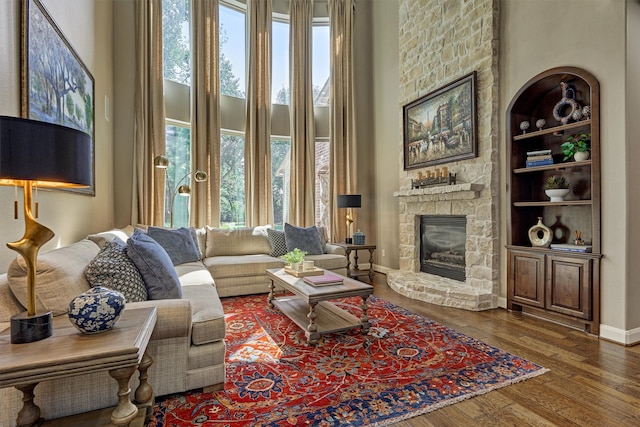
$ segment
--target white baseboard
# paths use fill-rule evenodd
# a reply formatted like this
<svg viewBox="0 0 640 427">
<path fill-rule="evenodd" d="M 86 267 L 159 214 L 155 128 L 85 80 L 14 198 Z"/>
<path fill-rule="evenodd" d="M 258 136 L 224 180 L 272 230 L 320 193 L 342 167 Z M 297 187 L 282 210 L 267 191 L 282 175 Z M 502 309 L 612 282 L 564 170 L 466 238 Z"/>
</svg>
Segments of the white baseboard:
<svg viewBox="0 0 640 427">
<path fill-rule="evenodd" d="M 631 330 L 626 331 L 621 329 L 601 324 L 600 327 L 600 337 L 611 341 L 626 345 L 632 345 L 640 343 L 640 328 L 636 328 Z"/>
<path fill-rule="evenodd" d="M 393 270 L 393 269 L 375 264 L 374 265 L 374 271 L 379 272 L 385 274 L 387 274 L 387 272 Z"/>
</svg>

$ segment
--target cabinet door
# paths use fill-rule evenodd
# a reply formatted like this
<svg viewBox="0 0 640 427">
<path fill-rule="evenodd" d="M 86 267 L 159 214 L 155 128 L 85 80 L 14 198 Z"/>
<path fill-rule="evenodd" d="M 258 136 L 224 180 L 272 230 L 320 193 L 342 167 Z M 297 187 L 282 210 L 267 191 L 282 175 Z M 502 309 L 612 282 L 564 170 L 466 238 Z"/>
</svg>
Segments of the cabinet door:
<svg viewBox="0 0 640 427">
<path fill-rule="evenodd" d="M 512 303 L 537 307 L 544 308 L 544 284 L 545 280 L 544 271 L 544 254 L 538 254 L 524 251 L 508 250 L 509 268 L 508 286 L 510 307 L 513 310 Z"/>
<path fill-rule="evenodd" d="M 588 320 L 592 319 L 592 259 L 580 259 L 551 255 L 547 257 L 546 280 L 546 306 L 548 310 Z"/>
</svg>

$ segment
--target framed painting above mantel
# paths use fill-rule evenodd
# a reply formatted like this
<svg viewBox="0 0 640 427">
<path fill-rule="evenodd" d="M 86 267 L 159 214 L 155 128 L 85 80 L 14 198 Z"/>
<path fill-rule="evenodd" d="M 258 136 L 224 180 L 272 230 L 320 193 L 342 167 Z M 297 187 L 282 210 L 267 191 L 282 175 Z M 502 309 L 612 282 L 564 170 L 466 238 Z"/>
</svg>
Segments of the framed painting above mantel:
<svg viewBox="0 0 640 427">
<path fill-rule="evenodd" d="M 26 118 L 66 126 L 90 134 L 92 142 L 92 187 L 80 189 L 63 189 L 68 191 L 95 196 L 95 135 L 94 78 L 43 5 L 40 0 L 22 0 L 21 63 L 21 115 Z"/>
<path fill-rule="evenodd" d="M 403 107 L 403 138 L 404 170 L 427 167 L 439 164 L 476 157 L 477 153 L 476 84 L 476 71 L 471 73 L 408 104 Z"/>
</svg>

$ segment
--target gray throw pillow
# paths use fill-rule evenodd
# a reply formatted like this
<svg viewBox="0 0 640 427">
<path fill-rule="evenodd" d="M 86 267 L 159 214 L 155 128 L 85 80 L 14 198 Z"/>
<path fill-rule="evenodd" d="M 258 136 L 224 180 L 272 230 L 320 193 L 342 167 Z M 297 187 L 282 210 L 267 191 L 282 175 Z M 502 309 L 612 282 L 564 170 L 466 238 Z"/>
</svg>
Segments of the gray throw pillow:
<svg viewBox="0 0 640 427">
<path fill-rule="evenodd" d="M 127 302 L 135 302 L 147 300 L 147 291 L 141 275 L 134 263 L 127 255 L 127 245 L 116 236 L 112 241 L 105 242 L 101 250 L 95 258 L 89 262 L 85 270 L 85 276 L 92 287 L 101 286 L 117 291 L 123 294 Z"/>
<path fill-rule="evenodd" d="M 169 256 L 159 243 L 143 232 L 136 230 L 132 237 L 127 241 L 127 254 L 132 260 L 141 274 L 150 300 L 182 298 L 182 292 L 178 276 Z"/>
<path fill-rule="evenodd" d="M 285 255 L 287 251 L 285 232 L 280 230 L 276 230 L 268 228 L 267 231 L 267 236 L 271 247 L 270 256 L 275 257 L 279 257 Z"/>
<path fill-rule="evenodd" d="M 197 239 L 194 229 L 193 234 L 190 229 L 183 227 L 176 229 L 169 229 L 150 226 L 147 231 L 147 234 L 161 245 L 165 250 L 171 259 L 174 266 L 188 262 L 200 261 L 200 252 L 196 243 Z"/>
<path fill-rule="evenodd" d="M 320 234 L 316 226 L 305 228 L 297 227 L 287 223 L 286 222 L 284 227 L 287 251 L 291 251 L 297 248 L 308 253 L 308 255 L 316 255 L 323 254 L 323 250 L 324 250 Z"/>
</svg>

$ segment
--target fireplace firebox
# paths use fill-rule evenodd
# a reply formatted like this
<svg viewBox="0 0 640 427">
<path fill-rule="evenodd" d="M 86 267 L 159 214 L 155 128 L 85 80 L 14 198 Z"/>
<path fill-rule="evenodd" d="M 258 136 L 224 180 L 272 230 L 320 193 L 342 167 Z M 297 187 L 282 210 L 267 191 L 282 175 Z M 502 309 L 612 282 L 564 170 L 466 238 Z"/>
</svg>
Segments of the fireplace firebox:
<svg viewBox="0 0 640 427">
<path fill-rule="evenodd" d="M 420 271 L 464 282 L 466 278 L 465 270 L 466 216 L 446 215 L 422 215 L 420 219 Z"/>
</svg>

